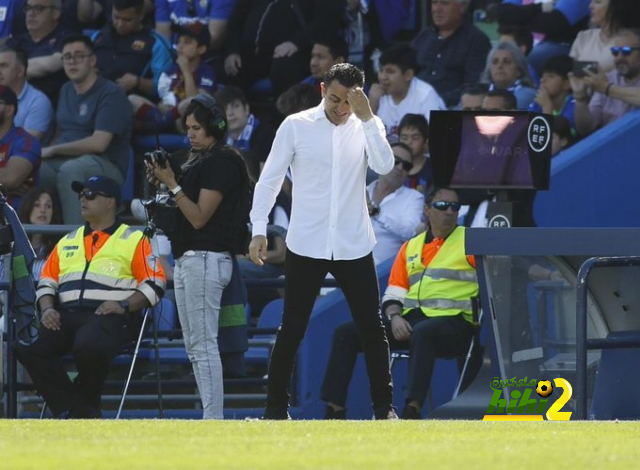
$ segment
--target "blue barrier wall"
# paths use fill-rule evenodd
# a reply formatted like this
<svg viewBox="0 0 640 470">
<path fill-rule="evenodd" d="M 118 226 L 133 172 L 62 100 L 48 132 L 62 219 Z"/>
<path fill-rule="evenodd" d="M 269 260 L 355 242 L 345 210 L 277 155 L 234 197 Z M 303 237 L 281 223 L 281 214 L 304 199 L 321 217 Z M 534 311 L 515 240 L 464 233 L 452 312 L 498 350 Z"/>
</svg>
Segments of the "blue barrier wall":
<svg viewBox="0 0 640 470">
<path fill-rule="evenodd" d="M 634 111 L 621 119 L 584 139 L 552 160 L 550 190 L 538 192 L 535 205 L 535 217 L 539 227 L 640 227 L 640 198 L 638 194 L 638 181 L 640 177 L 640 111 Z"/>
</svg>

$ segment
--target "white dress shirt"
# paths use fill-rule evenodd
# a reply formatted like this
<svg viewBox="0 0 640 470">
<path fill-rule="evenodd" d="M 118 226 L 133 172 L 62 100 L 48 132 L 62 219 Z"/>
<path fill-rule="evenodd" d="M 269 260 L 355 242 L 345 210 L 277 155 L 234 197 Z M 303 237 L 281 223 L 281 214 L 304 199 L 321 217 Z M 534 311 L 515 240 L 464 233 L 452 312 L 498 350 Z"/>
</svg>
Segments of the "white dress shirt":
<svg viewBox="0 0 640 470">
<path fill-rule="evenodd" d="M 380 210 L 379 214 L 371 218 L 377 243 L 373 251 L 374 260 L 377 265 L 389 258 L 395 257 L 404 242 L 414 237 L 417 233 L 416 229 L 423 221 L 424 196 L 417 190 L 402 186 L 383 198 L 379 205 Z M 371 200 L 378 181 L 374 181 L 367 188 Z"/>
<path fill-rule="evenodd" d="M 289 249 L 299 255 L 319 259 L 348 260 L 361 258 L 371 252 L 376 241 L 368 212 L 365 195 L 365 178 L 368 164 L 377 174 L 387 174 L 393 169 L 394 156 L 385 136 L 384 124 L 376 117 L 364 123 L 353 114 L 345 123 L 336 126 L 325 117 L 324 100 L 318 106 L 287 117 L 278 130 L 268 157 L 255 189 L 252 209 L 250 215 L 253 226 L 253 235 L 266 235 L 268 215 L 274 203 L 288 168 L 291 167 L 293 186 L 291 219 L 286 241 Z"/>
</svg>

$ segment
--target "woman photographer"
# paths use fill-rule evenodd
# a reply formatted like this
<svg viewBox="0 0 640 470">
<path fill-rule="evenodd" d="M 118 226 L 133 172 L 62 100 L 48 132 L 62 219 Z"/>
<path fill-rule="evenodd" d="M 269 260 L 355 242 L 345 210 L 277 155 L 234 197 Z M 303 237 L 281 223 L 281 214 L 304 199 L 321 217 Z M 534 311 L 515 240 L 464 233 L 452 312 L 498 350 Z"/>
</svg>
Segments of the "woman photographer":
<svg viewBox="0 0 640 470">
<path fill-rule="evenodd" d="M 184 337 L 186 351 L 191 362 L 202 402 L 204 419 L 223 419 L 223 378 L 218 342 L 218 322 L 220 313 L 222 292 L 230 281 L 233 269 L 232 256 L 247 249 L 242 243 L 246 240 L 248 211 L 250 202 L 248 174 L 240 154 L 225 145 L 227 124 L 224 112 L 209 95 L 201 93 L 190 102 L 182 118 L 191 146 L 189 158 L 181 167 L 179 174 L 175 174 L 169 162 L 165 164 L 156 157 L 146 162 L 148 179 L 153 185 L 166 184 L 175 199 L 175 217 L 171 227 L 162 227 L 170 238 L 175 262 L 174 282 L 176 303 Z"/>
</svg>

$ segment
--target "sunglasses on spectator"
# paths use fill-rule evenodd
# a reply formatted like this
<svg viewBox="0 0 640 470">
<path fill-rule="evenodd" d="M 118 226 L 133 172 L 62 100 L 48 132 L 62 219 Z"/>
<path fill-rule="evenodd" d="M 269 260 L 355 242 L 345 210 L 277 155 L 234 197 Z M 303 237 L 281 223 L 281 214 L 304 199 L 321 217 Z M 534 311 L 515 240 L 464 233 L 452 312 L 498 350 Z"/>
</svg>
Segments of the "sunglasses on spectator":
<svg viewBox="0 0 640 470">
<path fill-rule="evenodd" d="M 635 50 L 640 50 L 640 47 L 635 47 L 627 46 L 619 47 L 615 46 L 610 48 L 612 55 L 617 57 L 620 53 L 622 56 L 627 57 Z"/>
<path fill-rule="evenodd" d="M 450 207 L 453 212 L 457 212 L 459 211 L 461 207 L 461 203 L 457 202 L 441 201 L 435 201 L 430 204 L 430 207 L 444 212 L 448 210 Z"/>
<path fill-rule="evenodd" d="M 409 171 L 413 168 L 413 164 L 410 162 L 397 157 L 395 157 L 394 160 L 394 166 L 396 166 L 399 164 L 401 164 L 404 171 Z"/>
<path fill-rule="evenodd" d="M 79 199 L 83 197 L 88 200 L 93 200 L 99 195 L 105 197 L 111 197 L 106 194 L 102 192 L 86 189 L 77 194 Z"/>
</svg>

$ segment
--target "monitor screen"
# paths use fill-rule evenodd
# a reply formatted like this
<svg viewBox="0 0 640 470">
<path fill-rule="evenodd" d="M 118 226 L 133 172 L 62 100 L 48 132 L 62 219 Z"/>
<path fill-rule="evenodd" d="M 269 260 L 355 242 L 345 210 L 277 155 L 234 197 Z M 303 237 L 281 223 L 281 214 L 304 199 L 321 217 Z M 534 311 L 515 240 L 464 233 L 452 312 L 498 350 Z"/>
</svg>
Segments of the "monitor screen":
<svg viewBox="0 0 640 470">
<path fill-rule="evenodd" d="M 533 113 L 523 112 L 444 111 L 431 113 L 429 145 L 436 186 L 457 188 L 500 189 L 548 189 L 549 171 L 551 128 L 548 120 Z"/>
</svg>

